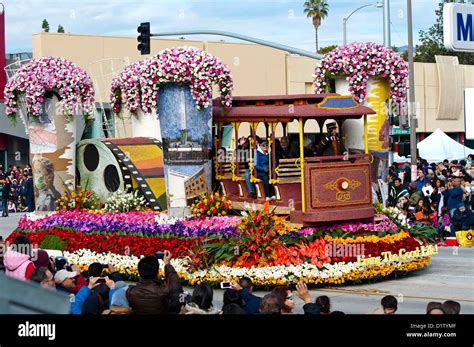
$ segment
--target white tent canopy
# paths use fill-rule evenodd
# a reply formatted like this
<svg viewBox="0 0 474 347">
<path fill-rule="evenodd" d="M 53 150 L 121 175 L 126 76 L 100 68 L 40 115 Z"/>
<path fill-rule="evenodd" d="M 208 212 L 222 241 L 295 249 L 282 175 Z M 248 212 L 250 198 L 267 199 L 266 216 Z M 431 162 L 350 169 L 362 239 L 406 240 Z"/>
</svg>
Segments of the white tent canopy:
<svg viewBox="0 0 474 347">
<path fill-rule="evenodd" d="M 464 146 L 451 138 L 438 128 L 438 129 L 422 141 L 417 144 L 417 149 L 418 147 L 420 157 L 427 160 L 429 162 L 440 162 L 446 159 L 451 161 L 456 159 L 457 160 L 465 159 L 468 154 L 474 153 L 474 150 Z"/>
</svg>

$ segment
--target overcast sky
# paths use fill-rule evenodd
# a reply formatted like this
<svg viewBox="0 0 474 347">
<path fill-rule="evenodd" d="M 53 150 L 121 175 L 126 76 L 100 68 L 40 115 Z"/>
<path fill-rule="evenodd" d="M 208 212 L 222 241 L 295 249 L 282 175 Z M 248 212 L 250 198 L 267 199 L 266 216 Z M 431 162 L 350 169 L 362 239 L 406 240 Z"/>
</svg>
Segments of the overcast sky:
<svg viewBox="0 0 474 347">
<path fill-rule="evenodd" d="M 151 21 L 151 31 L 155 33 L 167 31 L 201 29 L 229 31 L 312 51 L 315 49 L 314 32 L 311 20 L 305 17 L 303 10 L 303 0 L 173 0 L 112 1 L 108 0 L 95 1 L 87 0 L 78 1 L 66 0 L 3 0 L 6 11 L 6 44 L 8 53 L 31 51 L 31 35 L 41 31 L 42 20 L 47 19 L 50 25 L 50 31 L 55 33 L 60 23 L 68 33 L 79 34 L 93 34 L 123 36 L 136 36 L 136 28 L 141 21 Z M 319 32 L 320 47 L 335 44 L 342 45 L 342 19 L 355 9 L 366 4 L 375 3 L 370 0 L 329 0 L 330 8 L 329 15 L 323 22 Z M 383 10 L 375 7 L 367 7 L 354 14 L 349 20 L 347 29 L 348 41 L 366 41 L 383 42 Z M 391 27 L 392 45 L 403 46 L 407 44 L 406 0 L 391 0 Z M 417 43 L 419 30 L 426 30 L 434 23 L 438 0 L 413 0 L 414 39 Z M 212 36 L 205 38 L 215 40 L 230 39 Z M 192 38 L 204 38 L 203 36 L 195 36 Z"/>
</svg>

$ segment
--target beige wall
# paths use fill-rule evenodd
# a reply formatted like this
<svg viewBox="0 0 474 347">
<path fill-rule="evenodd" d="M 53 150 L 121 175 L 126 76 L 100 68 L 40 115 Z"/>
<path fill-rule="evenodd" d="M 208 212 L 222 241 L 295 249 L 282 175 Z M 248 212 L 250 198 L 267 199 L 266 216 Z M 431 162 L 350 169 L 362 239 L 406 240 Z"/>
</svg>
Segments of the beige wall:
<svg viewBox="0 0 474 347">
<path fill-rule="evenodd" d="M 155 54 L 166 47 L 181 46 L 194 46 L 207 51 L 220 58 L 231 69 L 234 81 L 234 95 L 276 95 L 312 93 L 312 77 L 317 60 L 291 55 L 279 50 L 254 44 L 217 41 L 204 41 L 152 39 L 151 52 Z M 111 77 L 120 71 L 129 62 L 133 62 L 149 57 L 140 55 L 137 49 L 137 41 L 135 37 L 119 37 L 88 35 L 78 35 L 51 33 L 41 33 L 33 35 L 33 58 L 51 55 L 64 57 L 76 63 L 87 70 L 97 84 L 96 100 L 108 102 Z M 461 112 L 455 116 L 453 120 L 437 120 L 440 88 L 440 78 L 436 64 L 415 63 L 415 94 L 419 119 L 417 132 L 432 132 L 439 127 L 446 132 L 464 132 L 464 120 Z M 474 66 L 462 66 L 464 87 L 474 87 Z M 113 58 L 113 65 L 109 60 Z"/>
<path fill-rule="evenodd" d="M 157 39 L 153 39 L 151 43 L 151 53 L 156 54 L 164 48 L 183 45 L 192 46 L 205 50 L 218 57 L 231 69 L 234 81 L 234 95 L 281 95 L 301 93 L 306 93 L 305 83 L 311 83 L 316 60 L 290 56 L 286 52 L 263 46 L 244 43 Z M 111 59 L 115 59 L 115 71 L 106 71 L 107 79 L 100 78 L 99 92 L 96 98 L 100 101 L 106 101 L 112 74 L 120 71 L 127 62 L 133 62 L 149 57 L 140 55 L 137 49 L 137 41 L 135 37 L 117 37 L 86 35 L 78 35 L 51 33 L 38 33 L 33 36 L 33 57 L 37 58 L 45 56 L 60 56 L 70 60 L 87 70 L 92 77 L 100 75 L 100 68 L 107 70 L 105 61 L 99 65 L 98 61 Z M 287 65 L 291 66 L 292 73 L 287 77 Z M 122 67 L 119 61 L 123 60 Z M 107 89 L 105 94 L 102 89 Z"/>
<path fill-rule="evenodd" d="M 446 132 L 464 132 L 464 109 L 462 101 L 459 108 L 452 117 L 456 119 L 437 119 L 438 110 L 440 106 L 440 91 L 441 93 L 440 83 L 444 83 L 449 88 L 444 88 L 445 98 L 453 98 L 455 93 L 463 93 L 465 88 L 470 88 L 474 87 L 474 66 L 470 65 L 461 65 L 458 73 L 464 76 L 457 76 L 463 82 L 460 90 L 454 90 L 450 87 L 449 81 L 439 75 L 437 64 L 433 63 L 415 63 L 415 97 L 417 105 L 417 114 L 419 118 L 417 132 L 432 132 L 439 128 Z M 452 89 L 453 95 L 450 94 L 450 89 Z"/>
</svg>

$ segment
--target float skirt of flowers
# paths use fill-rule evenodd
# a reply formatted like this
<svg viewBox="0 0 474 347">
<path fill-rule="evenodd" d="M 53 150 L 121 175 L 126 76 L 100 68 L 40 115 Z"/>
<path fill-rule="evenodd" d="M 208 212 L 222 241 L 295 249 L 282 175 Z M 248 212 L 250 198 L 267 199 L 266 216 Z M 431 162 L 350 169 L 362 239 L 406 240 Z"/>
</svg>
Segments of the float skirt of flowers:
<svg viewBox="0 0 474 347">
<path fill-rule="evenodd" d="M 191 285 L 203 283 L 216 284 L 226 280 L 237 280 L 243 276 L 250 277 L 256 286 L 266 286 L 282 285 L 301 281 L 318 285 L 351 283 L 386 277 L 397 271 L 409 272 L 422 269 L 430 264 L 430 258 L 421 256 L 406 262 L 392 262 L 381 265 L 370 266 L 358 264 L 357 262 L 326 264 L 320 268 L 312 264 L 306 263 L 300 265 L 253 267 L 232 267 L 224 265 L 212 267 L 208 269 L 193 272 L 189 271 L 187 260 L 180 258 L 170 261 L 178 273 L 180 278 Z M 85 249 L 81 249 L 73 252 L 65 252 L 65 256 L 74 264 L 78 265 L 83 270 L 87 270 L 89 264 L 96 262 L 113 264 L 116 269 L 130 279 L 138 279 L 137 265 L 139 257 L 119 255 L 111 253 L 98 253 Z M 162 263 L 160 269 L 165 268 Z"/>
<path fill-rule="evenodd" d="M 203 244 L 218 242 L 227 243 L 231 240 L 239 240 L 239 217 L 218 217 L 202 219 L 173 219 L 162 213 L 145 212 L 112 213 L 77 211 L 57 212 L 40 219 L 22 218 L 16 231 L 6 240 L 11 243 L 17 235 L 26 234 L 34 244 L 45 249 L 62 249 L 72 263 L 87 268 L 92 262 L 111 263 L 128 279 L 137 280 L 137 263 L 142 256 L 154 254 L 157 250 L 169 249 L 174 259 L 172 263 L 176 268 L 184 282 L 193 285 L 201 282 L 216 284 L 226 279 L 236 279 L 244 275 L 252 278 L 256 285 L 268 286 L 291 283 L 299 280 L 318 285 L 351 283 L 387 277 L 397 271 L 407 272 L 422 269 L 429 264 L 430 255 L 420 250 L 421 244 L 406 231 L 390 230 L 395 227 L 386 219 L 382 218 L 371 227 L 367 224 L 358 224 L 355 231 L 353 226 L 340 225 L 335 229 L 321 231 L 307 228 L 299 231 L 288 229 L 286 234 L 280 232 L 272 248 L 264 251 L 269 253 L 265 256 L 258 252 L 259 245 L 246 245 L 246 250 L 236 254 L 231 258 L 211 263 L 209 255 L 203 253 Z M 396 257 L 411 252 L 410 257 Z M 377 234 L 367 232 L 372 228 Z M 374 258 L 382 261 L 372 262 Z"/>
</svg>

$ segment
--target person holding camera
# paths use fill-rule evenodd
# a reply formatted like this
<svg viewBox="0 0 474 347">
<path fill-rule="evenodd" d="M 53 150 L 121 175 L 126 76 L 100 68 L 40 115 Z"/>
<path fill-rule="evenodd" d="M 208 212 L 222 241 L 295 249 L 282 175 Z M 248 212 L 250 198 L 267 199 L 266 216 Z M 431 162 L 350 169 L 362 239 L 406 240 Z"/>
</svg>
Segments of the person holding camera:
<svg viewBox="0 0 474 347">
<path fill-rule="evenodd" d="M 126 292 L 126 296 L 130 306 L 134 314 L 164 314 L 168 313 L 170 294 L 181 293 L 182 289 L 177 272 L 170 263 L 171 259 L 171 255 L 169 251 L 165 251 L 154 256 L 147 256 L 141 259 L 138 264 L 138 271 L 140 278 L 139 282 L 134 286 L 130 286 Z M 159 263 L 158 258 L 162 256 L 165 267 L 165 276 L 164 283 L 158 280 L 159 268 Z"/>
</svg>

